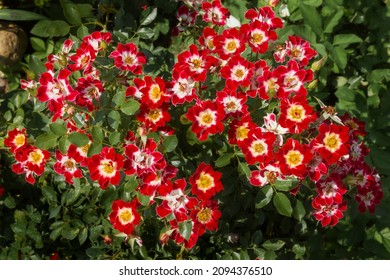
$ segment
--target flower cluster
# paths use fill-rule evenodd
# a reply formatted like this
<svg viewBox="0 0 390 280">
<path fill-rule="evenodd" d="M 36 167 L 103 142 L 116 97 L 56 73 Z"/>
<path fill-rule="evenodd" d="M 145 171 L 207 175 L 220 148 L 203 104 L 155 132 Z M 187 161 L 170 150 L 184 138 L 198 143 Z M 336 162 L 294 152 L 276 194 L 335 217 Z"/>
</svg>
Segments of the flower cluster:
<svg viewBox="0 0 390 280">
<path fill-rule="evenodd" d="M 178 178 L 179 170 L 164 151 L 164 141 L 175 134 L 175 129 L 169 125 L 174 112 L 180 112 L 183 125 L 190 124 L 189 130 L 201 142 L 217 136 L 223 137 L 240 162 L 245 162 L 250 170 L 248 180 L 254 187 L 273 186 L 280 181 L 299 181 L 298 185 L 308 184 L 314 194 L 312 198 L 313 216 L 324 226 L 337 224 L 346 208 L 346 197 L 353 195 L 359 204 L 359 210 L 373 212 L 383 196 L 379 175 L 363 161 L 368 151 L 360 139 L 365 133 L 363 124 L 348 115 L 338 118 L 332 107 L 321 106 L 318 112 L 307 89 L 315 77 L 309 63 L 317 54 L 307 41 L 297 36 L 289 36 L 283 44 L 276 44 L 278 38 L 276 30 L 283 27 L 283 23 L 270 7 L 248 10 L 245 15 L 248 22 L 237 27 L 224 27 L 228 13 L 219 0 L 211 1 L 185 1 L 192 4 L 179 9 L 180 27 L 194 24 L 196 19 L 208 23 L 197 42 L 178 55 L 170 80 L 151 76 L 144 72 L 143 65 L 147 63 L 147 58 L 132 42 L 112 44 L 112 35 L 107 32 L 95 32 L 79 41 L 66 40 L 59 54 L 49 55 L 45 71 L 37 81 L 21 81 L 22 87 L 40 102 L 44 103 L 52 116 L 52 123 L 61 126 L 60 136 L 65 140 L 62 146 L 54 144 L 49 152 L 30 144 L 35 139 L 28 139 L 25 128 L 16 128 L 8 132 L 5 144 L 14 155 L 16 162 L 12 167 L 13 172 L 26 175 L 26 181 L 33 184 L 37 176 L 41 176 L 46 168 L 62 176 L 68 184 L 74 184 L 74 179 L 88 178 L 103 190 L 111 186 L 121 188 L 131 177 L 138 184 L 127 201 L 120 199 L 113 202 L 109 219 L 114 228 L 131 236 L 143 219 L 142 210 L 153 206 L 158 217 L 166 221 L 166 228 L 160 239 L 164 244 L 170 239 L 190 250 L 207 230 L 216 232 L 221 213 L 217 194 L 224 189 L 221 181 L 222 173 L 215 170 L 210 162 L 199 162 L 190 178 Z M 121 104 L 135 104 L 140 106 L 130 113 Z M 121 118 L 126 125 L 118 129 L 117 123 Z M 111 65 L 101 65 L 101 56 Z M 252 113 L 260 113 L 264 118 L 254 118 Z M 148 202 L 141 201 L 140 197 L 148 197 Z M 297 186 L 292 193 L 300 191 Z"/>
</svg>

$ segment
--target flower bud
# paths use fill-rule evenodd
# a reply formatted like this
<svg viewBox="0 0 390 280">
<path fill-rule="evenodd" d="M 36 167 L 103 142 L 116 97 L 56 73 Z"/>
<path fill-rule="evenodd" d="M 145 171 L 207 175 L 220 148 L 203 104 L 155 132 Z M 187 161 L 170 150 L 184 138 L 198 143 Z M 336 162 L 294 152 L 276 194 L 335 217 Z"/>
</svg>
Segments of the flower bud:
<svg viewBox="0 0 390 280">
<path fill-rule="evenodd" d="M 314 71 L 319 71 L 323 65 L 326 57 L 321 58 L 320 60 L 316 61 L 311 65 L 311 69 Z"/>
<path fill-rule="evenodd" d="M 277 6 L 280 0 L 269 0 L 268 3 L 269 6 L 273 7 Z"/>
<path fill-rule="evenodd" d="M 316 79 L 312 81 L 308 84 L 307 88 L 308 86 L 308 89 L 315 89 L 317 87 L 318 81 L 317 79 Z"/>
</svg>

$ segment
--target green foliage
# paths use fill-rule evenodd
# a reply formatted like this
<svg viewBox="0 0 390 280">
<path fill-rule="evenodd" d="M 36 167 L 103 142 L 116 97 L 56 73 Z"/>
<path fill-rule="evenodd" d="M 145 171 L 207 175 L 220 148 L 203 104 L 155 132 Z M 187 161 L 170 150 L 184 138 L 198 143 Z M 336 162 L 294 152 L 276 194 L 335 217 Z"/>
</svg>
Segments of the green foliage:
<svg viewBox="0 0 390 280">
<path fill-rule="evenodd" d="M 141 245 L 136 232 L 124 242 L 122 236 L 113 230 L 107 219 L 113 200 L 120 198 L 129 201 L 140 184 L 135 176 L 126 176 L 117 190 L 111 187 L 103 191 L 89 179 L 74 179 L 74 186 L 67 185 L 62 177 L 45 172 L 34 188 L 13 175 L 9 167 L 12 163 L 8 155 L 1 151 L 1 185 L 6 187 L 7 193 L 0 198 L 0 259 L 48 259 L 52 253 L 59 252 L 61 259 L 171 259 L 175 258 L 226 259 L 390 259 L 390 221 L 388 216 L 390 201 L 390 131 L 390 99 L 388 94 L 390 87 L 389 43 L 390 5 L 382 1 L 357 0 L 292 0 L 287 2 L 290 16 L 285 19 L 285 29 L 278 35 L 282 44 L 289 34 L 297 34 L 310 42 L 325 61 L 317 74 L 318 84 L 313 94 L 325 99 L 325 104 L 334 106 L 339 114 L 347 112 L 366 121 L 366 141 L 371 151 L 369 160 L 383 176 L 385 197 L 374 216 L 358 214 L 358 209 L 351 205 L 338 225 L 333 228 L 319 228 L 309 216 L 310 202 L 293 196 L 289 192 L 299 185 L 297 180 L 280 181 L 257 189 L 248 185 L 247 178 L 251 170 L 239 153 L 229 149 L 222 140 L 200 142 L 190 130 L 162 138 L 162 152 L 172 155 L 172 161 L 182 175 L 191 175 L 201 161 L 211 162 L 217 170 L 223 172 L 224 191 L 217 199 L 227 207 L 222 208 L 223 216 L 217 233 L 204 235 L 196 248 L 189 252 L 183 252 L 178 248 L 163 245 L 159 242 L 161 222 L 145 209 Z M 46 69 L 41 60 L 58 51 L 63 40 L 69 36 L 77 41 L 94 30 L 113 30 L 116 40 L 138 42 L 150 63 L 145 71 L 154 75 L 168 76 L 174 55 L 191 43 L 198 31 L 192 29 L 181 39 L 169 37 L 170 31 L 176 23 L 173 19 L 178 7 L 177 1 L 75 1 L 63 0 L 56 2 L 43 1 L 39 6 L 48 8 L 33 11 L 0 9 L 0 19 L 7 20 L 34 21 L 29 34 L 31 49 L 21 64 L 27 71 L 15 74 L 14 90 L 6 96 L 0 96 L 2 134 L 0 140 L 4 139 L 6 131 L 26 123 L 38 147 L 46 150 L 56 146 L 64 152 L 71 143 L 82 148 L 90 142 L 87 135 L 77 132 L 69 133 L 62 122 L 49 123 L 43 107 L 28 102 L 29 96 L 18 90 L 18 76 L 39 77 Z M 103 110 L 90 121 L 93 144 L 89 147 L 88 156 L 100 153 L 103 145 L 118 145 L 132 125 L 126 121 L 140 110 L 140 103 L 134 99 L 127 98 L 122 88 L 109 91 L 107 100 L 101 100 L 102 105 L 114 103 L 115 111 Z M 224 1 L 234 16 L 244 22 L 242 12 L 265 1 Z M 180 234 L 188 241 L 192 228 L 192 223 L 179 223 Z M 149 204 L 149 197 L 139 196 L 140 203 L 144 206 Z M 179 122 L 180 116 L 174 116 L 172 122 Z M 101 74 L 109 76 L 112 68 Z M 103 129 L 103 124 L 108 124 L 109 130 Z M 144 11 L 140 7 L 150 4 Z"/>
</svg>

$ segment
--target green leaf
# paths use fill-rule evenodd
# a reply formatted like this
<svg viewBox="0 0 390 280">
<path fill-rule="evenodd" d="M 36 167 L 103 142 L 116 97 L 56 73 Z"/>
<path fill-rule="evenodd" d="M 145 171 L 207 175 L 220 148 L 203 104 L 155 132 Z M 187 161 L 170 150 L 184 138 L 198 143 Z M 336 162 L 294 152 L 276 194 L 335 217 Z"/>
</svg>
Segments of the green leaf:
<svg viewBox="0 0 390 280">
<path fill-rule="evenodd" d="M 35 24 L 31 30 L 30 33 L 39 37 L 51 37 L 64 36 L 68 34 L 70 30 L 70 28 L 69 24 L 62 20 L 41 20 Z"/>
<path fill-rule="evenodd" d="M 46 150 L 52 148 L 57 145 L 58 141 L 57 143 L 58 136 L 54 134 L 50 133 L 46 134 L 43 134 L 37 137 L 35 143 L 36 146 L 41 149 Z"/>
<path fill-rule="evenodd" d="M 82 228 L 79 232 L 78 236 L 79 244 L 82 245 L 86 240 L 88 236 L 88 231 L 86 227 Z"/>
<path fill-rule="evenodd" d="M 129 115 L 134 115 L 140 107 L 140 103 L 137 101 L 133 99 L 130 99 L 126 102 L 122 103 L 120 109 L 124 114 Z"/>
<path fill-rule="evenodd" d="M 109 142 L 111 145 L 115 145 L 120 142 L 120 136 L 121 136 L 119 132 L 116 131 L 109 135 Z"/>
<path fill-rule="evenodd" d="M 293 214 L 294 218 L 295 218 L 299 221 L 301 221 L 306 214 L 306 212 L 305 208 L 303 204 L 300 200 L 297 200 L 293 210 Z"/>
<path fill-rule="evenodd" d="M 57 228 L 53 229 L 49 236 L 51 240 L 55 241 L 61 234 L 63 227 L 64 226 Z"/>
<path fill-rule="evenodd" d="M 329 19 L 326 19 L 324 25 L 324 33 L 332 33 L 334 29 L 339 23 L 344 14 L 343 7 L 339 6 Z"/>
<path fill-rule="evenodd" d="M 51 186 L 46 185 L 44 186 L 43 186 L 41 190 L 43 195 L 47 200 L 49 202 L 56 202 L 57 200 L 57 195 L 55 191 Z"/>
<path fill-rule="evenodd" d="M 140 38 L 145 39 L 150 39 L 154 37 L 155 31 L 151 28 L 147 27 L 143 27 L 139 29 L 137 33 L 140 37 Z"/>
<path fill-rule="evenodd" d="M 46 69 L 42 61 L 37 57 L 33 55 L 30 55 L 28 61 L 29 69 L 35 73 L 37 75 L 39 75 L 46 71 Z"/>
<path fill-rule="evenodd" d="M 116 111 L 111 111 L 108 115 L 107 119 L 109 126 L 116 130 L 119 126 L 120 125 L 120 121 L 121 117 L 120 118 L 120 113 Z"/>
<path fill-rule="evenodd" d="M 141 26 L 147 25 L 154 21 L 156 19 L 157 15 L 157 8 L 153 8 L 151 12 L 144 18 L 141 20 L 140 25 Z"/>
<path fill-rule="evenodd" d="M 77 132 L 73 132 L 68 136 L 68 140 L 72 143 L 78 147 L 82 147 L 88 144 L 90 140 L 89 139 L 87 135 Z"/>
<path fill-rule="evenodd" d="M 269 204 L 272 199 L 274 193 L 273 188 L 269 185 L 262 187 L 261 189 L 256 196 L 255 201 L 255 208 L 258 209 L 262 208 L 267 205 Z"/>
<path fill-rule="evenodd" d="M 150 196 L 143 195 L 139 193 L 137 193 L 137 197 L 139 201 L 141 204 L 141 205 L 145 206 L 149 206 L 151 198 Z"/>
<path fill-rule="evenodd" d="M 228 166 L 226 165 L 230 164 L 231 160 L 234 156 L 234 153 L 225 153 L 219 157 L 215 162 L 215 166 L 220 168 L 221 167 Z"/>
<path fill-rule="evenodd" d="M 292 212 L 292 208 L 291 203 L 287 196 L 285 194 L 281 193 L 277 193 L 274 195 L 273 202 L 273 203 L 277 210 L 279 214 L 286 216 L 291 217 Z"/>
<path fill-rule="evenodd" d="M 77 30 L 77 36 L 80 40 L 81 39 L 89 35 L 89 31 L 87 27 L 85 25 L 81 25 Z"/>
<path fill-rule="evenodd" d="M 24 21 L 43 20 L 48 18 L 46 17 L 37 13 L 24 10 L 10 9 L 0 9 L 0 18 L 1 20 L 18 21 Z"/>
<path fill-rule="evenodd" d="M 86 254 L 92 259 L 96 259 L 100 257 L 100 256 L 104 254 L 104 252 L 99 248 L 89 248 L 86 250 Z"/>
<path fill-rule="evenodd" d="M 51 131 L 56 135 L 58 136 L 62 136 L 66 134 L 67 130 L 66 126 L 64 124 L 56 123 L 51 123 L 49 126 Z"/>
<path fill-rule="evenodd" d="M 170 152 L 174 151 L 178 144 L 178 140 L 176 135 L 172 135 L 168 136 L 164 139 L 163 143 L 162 143 L 164 148 L 164 152 Z"/>
<path fill-rule="evenodd" d="M 135 175 L 127 177 L 128 179 L 124 187 L 124 191 L 130 193 L 132 192 L 138 187 L 139 183 Z"/>
<path fill-rule="evenodd" d="M 103 131 L 100 127 L 96 126 L 93 126 L 92 129 L 91 133 L 92 137 L 92 140 L 93 138 L 94 142 L 98 142 L 101 143 L 103 141 L 104 137 Z"/>
<path fill-rule="evenodd" d="M 323 1 L 324 0 L 301 0 L 301 1 L 303 4 L 315 7 L 318 7 L 322 5 Z"/>
<path fill-rule="evenodd" d="M 293 189 L 297 186 L 298 182 L 297 180 L 292 180 L 294 179 L 289 180 L 285 179 L 287 180 L 277 180 L 272 184 L 277 190 L 282 191 L 289 191 Z"/>
<path fill-rule="evenodd" d="M 90 146 L 87 153 L 88 157 L 91 157 L 92 155 L 99 154 L 101 152 L 102 148 L 102 143 L 93 142 Z"/>
<path fill-rule="evenodd" d="M 9 195 L 10 196 L 7 196 L 4 200 L 4 204 L 7 208 L 12 209 L 14 209 L 16 207 L 16 203 L 13 197 Z"/>
<path fill-rule="evenodd" d="M 59 213 L 62 207 L 63 206 L 59 205 L 55 207 L 50 210 L 50 212 L 49 219 L 57 217 L 57 216 Z"/>
<path fill-rule="evenodd" d="M 46 46 L 45 41 L 40 38 L 36 37 L 30 37 L 30 42 L 33 49 L 37 51 L 41 51 L 45 52 L 46 50 Z"/>
<path fill-rule="evenodd" d="M 73 228 L 66 226 L 62 229 L 61 235 L 66 239 L 71 240 L 72 240 L 77 237 L 78 234 L 80 230 L 77 228 Z"/>
<path fill-rule="evenodd" d="M 81 18 L 81 17 L 78 10 L 77 5 L 68 0 L 60 0 L 61 5 L 63 9 L 62 8 L 65 17 L 70 24 L 78 26 L 79 25 L 82 23 Z"/>
<path fill-rule="evenodd" d="M 186 221 L 184 222 L 180 222 L 178 223 L 179 231 L 180 234 L 184 239 L 189 240 L 190 236 L 191 236 L 192 228 L 192 222 L 190 221 Z"/>
<path fill-rule="evenodd" d="M 262 244 L 262 248 L 263 246 L 266 250 L 273 251 L 277 251 L 281 249 L 282 249 L 285 244 L 285 242 L 281 240 L 271 241 L 272 240 L 268 240 Z"/>
<path fill-rule="evenodd" d="M 68 145 L 67 138 L 68 137 L 65 136 L 61 137 L 58 141 L 58 147 L 60 151 L 62 154 L 66 154 L 67 153 Z"/>
<path fill-rule="evenodd" d="M 360 37 L 355 34 L 339 34 L 335 36 L 333 40 L 333 45 L 344 45 L 344 47 L 348 46 L 350 44 L 363 42 L 363 41 Z"/>
<path fill-rule="evenodd" d="M 249 177 L 251 172 L 249 167 L 247 163 L 241 162 L 239 162 L 238 165 L 238 170 L 239 174 L 242 174 L 246 176 L 247 177 Z"/>
<path fill-rule="evenodd" d="M 347 54 L 344 48 L 340 46 L 336 46 L 332 48 L 331 53 L 331 57 L 340 69 L 344 69 L 346 67 L 347 63 Z"/>
<path fill-rule="evenodd" d="M 322 30 L 322 23 L 320 14 L 317 11 L 315 7 L 307 5 L 303 3 L 300 3 L 299 8 L 301 12 L 304 19 L 305 23 L 306 24 L 312 28 L 315 33 L 319 36 L 321 36 L 323 31 Z"/>
<path fill-rule="evenodd" d="M 296 256 L 294 257 L 297 259 L 303 259 L 303 257 L 306 251 L 306 247 L 304 245 L 294 244 L 293 248 L 292 246 L 292 251 L 294 252 Z"/>
</svg>

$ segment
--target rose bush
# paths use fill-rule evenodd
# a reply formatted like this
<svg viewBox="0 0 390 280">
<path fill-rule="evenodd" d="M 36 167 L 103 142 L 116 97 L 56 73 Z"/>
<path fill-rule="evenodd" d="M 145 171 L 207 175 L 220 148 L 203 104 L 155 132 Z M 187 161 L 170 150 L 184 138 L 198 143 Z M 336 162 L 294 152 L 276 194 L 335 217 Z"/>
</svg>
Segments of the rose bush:
<svg viewBox="0 0 390 280">
<path fill-rule="evenodd" d="M 171 33 L 177 37 L 193 39 L 173 60 L 155 63 L 159 52 L 140 48 L 142 39 L 148 38 L 146 27 L 157 18 L 157 9 L 148 7 L 135 33 L 98 31 L 79 38 L 73 36 L 63 42 L 58 52 L 49 55 L 44 64 L 36 63 L 33 73 L 20 81 L 23 91 L 16 96 L 12 105 L 4 143 L 13 157 L 11 170 L 41 191 L 37 198 L 49 210 L 44 213 L 30 204 L 26 211 L 15 210 L 13 230 L 22 249 L 10 248 L 6 254 L 15 257 L 43 257 L 25 244 L 27 237 L 33 240 L 37 250 L 58 243 L 60 255 L 66 258 L 115 258 L 167 258 L 178 257 L 239 258 L 274 258 L 287 241 L 273 238 L 279 231 L 286 234 L 294 228 L 305 233 L 309 222 L 313 228 L 336 226 L 350 205 L 356 204 L 360 212 L 373 212 L 383 197 L 380 177 L 376 171 L 365 162 L 368 150 L 363 141 L 366 134 L 363 122 L 347 114 L 339 116 L 333 106 L 328 106 L 311 92 L 317 84 L 316 76 L 325 61 L 308 41 L 294 34 L 283 34 L 284 23 L 269 6 L 245 10 L 243 24 L 237 24 L 219 0 L 209 1 L 186 1 L 177 11 L 178 23 Z M 302 258 L 306 248 L 295 242 L 285 256 L 294 253 L 296 258 Z M 5 205 L 12 209 L 13 199 L 9 197 Z M 278 226 L 274 225 L 279 218 L 284 222 Z M 82 247 L 78 250 L 71 250 L 75 245 Z M 31 115 L 23 114 L 27 107 Z M 64 246 L 66 240 L 73 246 Z"/>
</svg>

